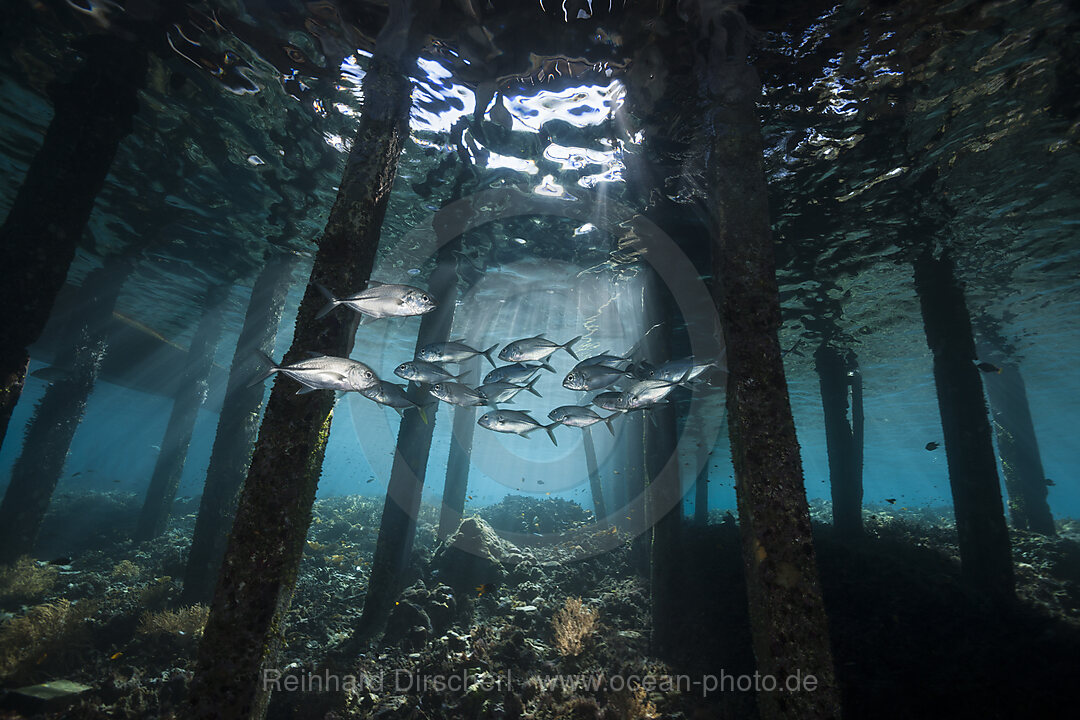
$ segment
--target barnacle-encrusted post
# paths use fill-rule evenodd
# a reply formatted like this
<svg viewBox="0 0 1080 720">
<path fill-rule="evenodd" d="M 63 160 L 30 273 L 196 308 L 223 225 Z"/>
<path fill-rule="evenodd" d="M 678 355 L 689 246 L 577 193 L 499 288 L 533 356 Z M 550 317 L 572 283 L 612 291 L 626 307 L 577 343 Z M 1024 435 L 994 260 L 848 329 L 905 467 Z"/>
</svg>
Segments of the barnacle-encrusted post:
<svg viewBox="0 0 1080 720">
<path fill-rule="evenodd" d="M 335 398 L 329 390 L 296 395 L 296 384 L 278 375 L 269 400 L 221 568 L 190 691 L 187 718 L 264 718 L 272 686 L 263 682 L 263 671 L 273 669 L 284 634 L 285 617 L 291 600 L 308 529 Z M 337 196 L 318 247 L 309 283 L 298 311 L 293 343 L 283 362 L 301 361 L 307 351 L 346 358 L 351 352 L 356 332 L 356 316 L 340 310 L 316 321 L 315 315 L 326 301 L 313 283 L 319 283 L 337 294 L 356 291 L 369 280 L 400 153 L 407 135 L 412 86 L 406 74 L 415 59 L 418 38 L 416 18 L 429 19 L 432 10 L 412 2 L 391 3 L 390 16 L 380 35 L 363 81 L 364 106 Z"/>
<path fill-rule="evenodd" d="M 954 506 L 962 573 L 966 581 L 989 595 L 1005 598 L 1014 595 L 1014 579 L 1009 538 L 1001 495 L 989 420 L 976 358 L 972 327 L 963 292 L 955 276 L 954 265 L 947 252 L 936 258 L 930 249 L 925 249 L 915 263 L 914 281 L 921 307 L 927 341 L 933 355 L 933 367 Z"/>
<path fill-rule="evenodd" d="M 185 369 L 174 402 L 134 536 L 135 541 L 146 541 L 160 535 L 165 529 L 185 464 L 198 412 L 204 403 L 209 390 L 208 379 L 213 366 L 214 355 L 224 325 L 222 307 L 231 286 L 226 283 L 216 283 L 205 291 L 202 303 L 202 315 L 189 347 Z"/>
<path fill-rule="evenodd" d="M 13 468 L 11 479 L 0 508 L 0 564 L 10 563 L 20 556 L 32 552 L 39 530 L 64 467 L 73 437 L 83 418 L 89 396 L 93 389 L 107 348 L 107 329 L 121 288 L 134 267 L 134 261 L 125 255 L 106 258 L 104 266 L 89 273 L 78 291 L 78 314 L 70 319 L 62 337 L 70 344 L 56 357 L 55 368 L 67 372 L 51 383 L 38 403 L 27 426 L 24 444 Z"/>
<path fill-rule="evenodd" d="M 400 423 L 391 474 L 388 484 L 364 607 L 351 647 L 379 632 L 386 621 L 396 596 L 403 588 L 403 574 L 410 559 L 438 405 L 433 404 L 428 407 L 426 420 L 417 412 L 406 413 Z M 440 249 L 437 266 L 429 281 L 429 289 L 439 302 L 439 307 L 422 317 L 416 344 L 416 351 L 427 344 L 447 341 L 453 320 L 457 291 L 457 265 L 452 244 L 444 244 Z M 413 401 L 427 402 L 417 391 Z"/>
<path fill-rule="evenodd" d="M 845 357 L 836 347 L 823 342 L 815 353 L 815 367 L 818 375 L 824 416 L 829 467 L 834 529 L 845 538 L 858 538 L 862 532 L 861 506 L 863 497 L 861 451 L 861 380 L 857 393 L 852 385 L 858 374 L 853 358 Z M 848 388 L 852 388 L 852 417 L 848 418 Z"/>
<path fill-rule="evenodd" d="M 438 531 L 439 540 L 444 540 L 454 533 L 463 518 L 467 488 L 472 446 L 476 424 L 476 409 L 472 407 L 454 407 L 451 442 L 447 464 Z M 463 370 L 472 365 L 470 372 L 474 375 L 478 373 L 483 374 L 480 369 L 479 358 L 472 358 L 460 367 Z"/>
<path fill-rule="evenodd" d="M 602 487 L 591 429 L 587 426 L 583 432 L 583 445 L 590 488 L 594 511 L 594 519 L 597 524 L 605 524 L 607 520 L 607 512 Z"/>
<path fill-rule="evenodd" d="M 709 198 L 706 209 L 713 234 L 713 267 L 711 290 L 722 319 L 728 367 L 727 409 L 753 641 L 758 673 L 779 679 L 814 676 L 814 685 L 794 692 L 758 692 L 757 699 L 761 718 L 832 718 L 841 714 L 827 623 L 821 592 L 799 452 L 778 337 L 781 316 L 763 162 L 760 124 L 754 107 L 761 88 L 754 68 L 747 63 L 747 31 L 744 17 L 731 5 L 687 1 L 680 4 L 695 53 L 695 70 L 703 106 L 703 123 L 709 146 L 705 172 Z"/>
<path fill-rule="evenodd" d="M 40 336 L 67 275 L 77 247 L 122 138 L 131 131 L 133 118 L 138 109 L 137 93 L 144 81 L 147 65 L 146 50 L 117 36 L 93 35 L 76 42 L 74 49 L 83 57 L 81 64 L 50 92 L 54 102 L 54 115 L 40 149 L 32 162 L 0 232 L 0 307 L 5 308 L 5 319 L 0 325 L 0 445 L 22 390 L 29 358 L 27 350 Z"/>
<path fill-rule="evenodd" d="M 271 354 L 296 262 L 296 256 L 285 255 L 268 261 L 260 273 L 252 289 L 248 307 L 233 356 L 225 397 L 220 415 L 184 576 L 183 593 L 185 604 L 204 603 L 210 600 L 240 490 L 247 472 L 258 431 L 258 421 L 265 391 L 263 384 L 251 385 L 251 380 L 258 374 L 259 351 Z"/>
<path fill-rule="evenodd" d="M 1026 391 L 1026 387 L 1018 365 L 995 359 L 1001 372 L 984 374 L 983 378 L 990 404 L 1000 457 L 1004 483 L 1009 499 L 1009 511 L 1013 527 L 1052 536 L 1057 534 L 1048 502 L 1048 484 L 1045 476 Z M 991 356 L 989 352 L 979 352 L 980 359 Z"/>
</svg>

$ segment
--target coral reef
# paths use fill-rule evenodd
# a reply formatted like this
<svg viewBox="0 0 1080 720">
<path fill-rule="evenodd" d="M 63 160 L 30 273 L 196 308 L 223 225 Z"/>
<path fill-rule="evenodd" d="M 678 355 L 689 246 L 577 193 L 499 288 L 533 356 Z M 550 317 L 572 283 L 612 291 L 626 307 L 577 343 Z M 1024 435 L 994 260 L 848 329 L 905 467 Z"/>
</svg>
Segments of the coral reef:
<svg viewBox="0 0 1080 720">
<path fill-rule="evenodd" d="M 167 610 L 156 612 L 144 612 L 140 618 L 136 631 L 138 634 L 150 636 L 168 635 L 184 639 L 193 639 L 201 637 L 209 612 L 209 607 L 202 605 L 194 605 L 173 610 Z"/>
<path fill-rule="evenodd" d="M 42 565 L 28 556 L 23 556 L 10 565 L 0 566 L 0 607 L 8 605 L 18 605 L 40 599 L 53 589 L 57 579 L 58 568 L 52 565 Z"/>
<path fill-rule="evenodd" d="M 586 607 L 580 597 L 568 597 L 563 607 L 554 614 L 552 621 L 555 648 L 564 656 L 577 656 L 583 652 L 586 640 L 590 637 L 596 628 L 598 615 L 596 610 Z"/>
<path fill-rule="evenodd" d="M 87 618 L 96 610 L 96 603 L 89 601 L 75 603 L 63 599 L 31 607 L 25 614 L 8 620 L 0 626 L 0 679 L 8 680 L 13 676 L 20 678 L 25 675 L 29 667 L 40 665 L 51 658 L 54 664 L 57 659 L 64 659 L 81 650 L 88 640 Z"/>
</svg>

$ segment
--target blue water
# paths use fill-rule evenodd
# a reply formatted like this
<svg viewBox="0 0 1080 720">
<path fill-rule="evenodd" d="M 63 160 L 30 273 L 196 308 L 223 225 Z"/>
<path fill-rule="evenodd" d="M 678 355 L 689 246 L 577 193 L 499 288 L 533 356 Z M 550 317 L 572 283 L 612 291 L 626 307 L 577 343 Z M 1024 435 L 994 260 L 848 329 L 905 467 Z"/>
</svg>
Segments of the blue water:
<svg viewBox="0 0 1080 720">
<path fill-rule="evenodd" d="M 859 353 L 865 400 L 865 501 L 870 510 L 895 497 L 897 507 L 932 508 L 951 504 L 944 448 L 928 453 L 925 443 L 942 439 L 930 362 L 907 261 L 893 237 L 910 219 L 911 179 L 930 162 L 946 168 L 935 191 L 953 208 L 939 242 L 953 247 L 972 316 L 994 318 L 1015 348 L 1027 388 L 1055 517 L 1080 517 L 1080 488 L 1076 481 L 1080 350 L 1078 261 L 1075 132 L 1053 104 L 1061 82 L 1041 65 L 1063 62 L 1056 34 L 1032 40 L 1031 27 L 1059 27 L 1059 6 L 1026 15 L 1011 4 L 1002 7 L 1003 28 L 979 31 L 953 49 L 958 72 L 945 73 L 946 60 L 934 55 L 918 67 L 926 76 L 897 119 L 886 110 L 906 63 L 898 50 L 913 18 L 875 16 L 873 36 L 860 49 L 822 40 L 852 18 L 829 12 L 803 37 L 769 33 L 757 57 L 767 89 L 760 102 L 785 317 L 780 343 L 787 349 L 803 338 L 806 356 L 787 355 L 788 379 L 809 498 L 828 499 L 828 465 L 812 349 L 821 336 L 809 319 L 817 300 L 837 303 L 839 335 Z M 216 363 L 227 370 L 265 238 L 303 257 L 297 280 L 306 277 L 315 238 L 326 218 L 347 152 L 368 53 L 350 53 L 326 82 L 288 83 L 249 46 L 238 47 L 249 84 L 214 77 L 177 55 L 167 71 L 189 78 L 178 91 L 161 74 L 150 79 L 134 134 L 125 141 L 89 226 L 93 244 L 77 256 L 68 281 L 76 286 L 104 252 L 126 246 L 149 232 L 168 238 L 146 252 L 117 309 L 184 348 L 198 320 L 196 297 L 226 267 L 238 274 Z M 417 66 L 411 123 L 373 278 L 423 285 L 433 266 L 422 240 L 447 188 L 423 195 L 417 188 L 439 160 L 455 150 L 469 159 L 482 187 L 514 187 L 540 198 L 589 198 L 591 217 L 507 222 L 466 248 L 480 275 L 469 296 L 460 301 L 453 333 L 482 348 L 542 331 L 560 341 L 586 332 L 581 351 L 628 350 L 646 326 L 626 259 L 616 258 L 615 208 L 634 202 L 625 178 L 628 160 L 640 161 L 651 128 L 627 115 L 628 87 L 618 73 L 578 85 L 513 82 L 489 100 L 481 133 L 468 127 L 457 148 L 450 129 L 475 111 L 477 88 L 454 53 L 427 58 Z M 92 490 L 143 495 L 172 402 L 100 381 L 76 437 L 57 493 Z M 498 502 L 509 492 L 568 498 L 590 507 L 579 431 L 560 427 L 557 449 L 544 438 L 497 435 L 476 429 L 467 508 Z M 318 494 L 382 496 L 388 479 L 399 416 L 353 395 L 338 402 Z M 6 210 L 51 116 L 38 79 L 9 57 L 0 72 L 4 131 L 0 146 L 0 209 Z M 411 355 L 419 319 L 392 319 L 362 327 L 354 357 L 373 365 L 383 378 Z M 219 408 L 210 404 L 200 414 L 178 495 L 197 496 L 205 473 Z M 31 377 L 0 452 L 0 490 L 6 485 L 26 421 L 45 384 Z M 734 488 L 725 434 L 709 459 L 709 507 L 734 511 Z M 441 408 L 435 428 L 424 498 L 437 503 L 449 448 L 449 411 Z M 549 409 L 582 397 L 558 387 L 571 359 L 557 352 L 558 376 L 542 377 L 543 400 L 519 397 L 516 405 L 542 419 Z M 615 484 L 619 443 L 594 427 L 604 482 Z M 287 350 L 302 283 L 294 285 L 273 355 Z M 695 457 L 683 448 L 685 510 L 692 513 Z M 778 57 L 801 62 L 801 80 L 780 81 Z M 713 389 L 707 412 L 714 426 L 721 422 L 722 390 Z M 827 218 L 804 219 L 821 202 L 828 202 Z M 226 40 L 208 37 L 201 50 L 213 54 Z M 679 203 L 693 198 L 669 184 L 664 186 Z M 43 61 L 63 74 L 63 59 L 52 55 Z"/>
</svg>

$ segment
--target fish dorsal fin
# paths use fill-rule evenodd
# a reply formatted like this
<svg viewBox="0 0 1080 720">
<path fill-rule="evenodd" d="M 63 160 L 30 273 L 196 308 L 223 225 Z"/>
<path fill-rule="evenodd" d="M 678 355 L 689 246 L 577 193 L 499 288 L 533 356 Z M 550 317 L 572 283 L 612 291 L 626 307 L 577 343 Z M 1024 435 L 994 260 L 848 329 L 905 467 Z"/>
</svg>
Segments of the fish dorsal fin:
<svg viewBox="0 0 1080 720">
<path fill-rule="evenodd" d="M 368 288 L 378 287 L 384 285 L 385 283 L 369 279 L 366 286 Z"/>
<path fill-rule="evenodd" d="M 454 339 L 450 340 L 450 342 L 455 343 L 465 343 L 465 338 L 456 338 L 458 339 Z"/>
</svg>

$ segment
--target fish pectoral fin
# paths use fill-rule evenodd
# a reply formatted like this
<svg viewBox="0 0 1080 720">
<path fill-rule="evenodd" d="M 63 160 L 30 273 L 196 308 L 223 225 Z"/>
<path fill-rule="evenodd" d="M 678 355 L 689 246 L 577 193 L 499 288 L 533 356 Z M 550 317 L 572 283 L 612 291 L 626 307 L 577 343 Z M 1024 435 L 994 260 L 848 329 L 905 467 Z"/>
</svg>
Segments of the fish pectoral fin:
<svg viewBox="0 0 1080 720">
<path fill-rule="evenodd" d="M 313 386 L 302 385 L 295 394 L 297 395 L 301 395 L 310 393 L 314 391 L 319 388 L 311 387 Z"/>
</svg>

